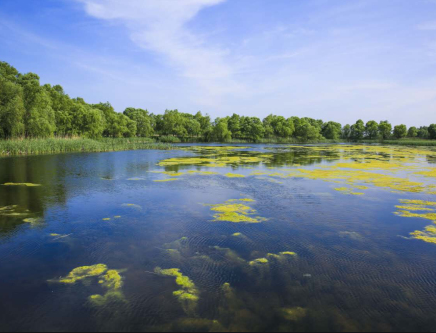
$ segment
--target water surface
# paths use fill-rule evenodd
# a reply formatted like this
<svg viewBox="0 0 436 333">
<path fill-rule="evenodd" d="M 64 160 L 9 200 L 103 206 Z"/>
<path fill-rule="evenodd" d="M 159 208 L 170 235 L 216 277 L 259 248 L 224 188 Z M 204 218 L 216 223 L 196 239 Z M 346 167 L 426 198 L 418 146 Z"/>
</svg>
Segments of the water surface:
<svg viewBox="0 0 436 333">
<path fill-rule="evenodd" d="M 254 145 L 223 148 L 209 145 L 188 147 L 172 151 L 143 151 L 0 158 L 0 185 L 0 199 L 0 331 L 7 331 L 154 331 L 242 331 L 432 331 L 436 326 L 436 247 L 431 230 L 436 199 L 435 177 L 436 152 L 428 148 L 364 146 L 272 146 Z M 104 283 L 104 273 L 87 277 L 73 283 L 61 282 L 73 269 L 102 264 L 122 277 L 121 284 L 116 287 Z M 161 272 L 177 268 L 182 279 Z M 430 205 L 407 203 L 403 200 L 423 200 Z M 101 302 L 93 302 L 91 295 L 101 295 Z"/>
</svg>

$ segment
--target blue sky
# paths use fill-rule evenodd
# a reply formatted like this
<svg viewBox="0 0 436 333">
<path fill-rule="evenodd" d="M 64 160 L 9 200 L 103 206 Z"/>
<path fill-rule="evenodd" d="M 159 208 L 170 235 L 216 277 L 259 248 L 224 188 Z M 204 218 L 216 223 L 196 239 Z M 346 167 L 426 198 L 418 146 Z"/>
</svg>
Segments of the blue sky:
<svg viewBox="0 0 436 333">
<path fill-rule="evenodd" d="M 436 121 L 436 0 L 185 0 L 0 0 L 0 60 L 9 62 L 22 72 L 37 72 L 43 83 L 61 84 L 71 97 L 81 96 L 91 103 L 109 100 L 119 112 L 130 106 L 145 108 L 154 113 L 176 108 L 180 111 L 193 113 L 199 110 L 214 117 L 235 113 L 263 117 L 271 113 L 287 116 L 305 116 L 348 123 L 361 119 L 389 120 L 395 124 L 427 125 Z"/>
</svg>

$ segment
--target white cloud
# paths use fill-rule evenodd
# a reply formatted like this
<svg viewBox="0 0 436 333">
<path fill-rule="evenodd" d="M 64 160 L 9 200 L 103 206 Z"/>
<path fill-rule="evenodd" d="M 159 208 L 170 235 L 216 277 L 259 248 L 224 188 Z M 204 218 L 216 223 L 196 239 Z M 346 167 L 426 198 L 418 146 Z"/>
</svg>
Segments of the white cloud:
<svg viewBox="0 0 436 333">
<path fill-rule="evenodd" d="M 142 48 L 156 52 L 177 69 L 179 74 L 188 79 L 196 86 L 195 94 L 191 97 L 203 105 L 212 105 L 218 103 L 221 96 L 228 94 L 242 93 L 245 88 L 235 79 L 236 69 L 227 59 L 228 51 L 208 44 L 199 36 L 188 30 L 186 24 L 196 16 L 202 9 L 219 4 L 226 0 L 165 0 L 153 1 L 133 0 L 78 0 L 84 3 L 87 14 L 100 19 L 118 21 L 125 25 L 129 30 L 133 41 Z"/>
</svg>

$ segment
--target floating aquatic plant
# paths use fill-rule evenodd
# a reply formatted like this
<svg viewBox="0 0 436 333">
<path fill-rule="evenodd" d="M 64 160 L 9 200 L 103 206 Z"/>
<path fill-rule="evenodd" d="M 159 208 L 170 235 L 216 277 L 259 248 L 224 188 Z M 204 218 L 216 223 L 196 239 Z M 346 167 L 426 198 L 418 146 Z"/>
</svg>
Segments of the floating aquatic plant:
<svg viewBox="0 0 436 333">
<path fill-rule="evenodd" d="M 5 186 L 16 186 L 33 187 L 37 187 L 41 186 L 40 184 L 26 183 L 6 183 L 2 185 Z"/>
<path fill-rule="evenodd" d="M 224 175 L 227 177 L 230 178 L 245 178 L 245 176 L 241 174 L 228 173 Z"/>
<path fill-rule="evenodd" d="M 107 266 L 103 264 L 98 264 L 91 266 L 84 266 L 76 268 L 65 277 L 59 279 L 48 281 L 51 282 L 66 284 L 74 284 L 80 281 L 88 284 L 90 280 L 94 278 L 98 278 L 98 282 L 107 292 L 102 295 L 91 295 L 89 299 L 91 303 L 98 306 L 102 306 L 111 301 L 125 301 L 124 296 L 121 290 L 123 284 L 121 275 L 119 270 L 109 270 Z"/>
<path fill-rule="evenodd" d="M 252 199 L 232 199 L 223 204 L 211 205 L 211 211 L 217 212 L 214 216 L 214 221 L 224 221 L 236 223 L 260 223 L 267 220 L 266 219 L 255 215 L 258 212 L 250 207 L 244 204 L 236 202 L 252 202 Z"/>
<path fill-rule="evenodd" d="M 429 220 L 433 222 L 433 224 L 426 227 L 424 231 L 417 230 L 411 233 L 412 238 L 424 241 L 430 243 L 436 244 L 436 202 L 432 202 L 420 200 L 400 200 L 401 203 L 407 206 L 396 206 L 398 210 L 395 214 L 403 217 L 416 218 L 420 218 Z M 423 213 L 419 213 L 420 210 Z"/>
<path fill-rule="evenodd" d="M 268 259 L 264 258 L 260 258 L 249 262 L 250 267 L 251 266 L 254 266 L 259 264 L 263 265 L 261 264 L 267 264 L 269 263 Z"/>
</svg>

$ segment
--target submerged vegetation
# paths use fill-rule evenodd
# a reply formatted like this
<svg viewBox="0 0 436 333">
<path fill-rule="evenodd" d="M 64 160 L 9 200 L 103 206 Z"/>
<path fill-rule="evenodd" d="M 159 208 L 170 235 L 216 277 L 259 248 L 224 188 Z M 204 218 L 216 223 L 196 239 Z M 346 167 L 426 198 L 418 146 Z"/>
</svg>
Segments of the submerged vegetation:
<svg viewBox="0 0 436 333">
<path fill-rule="evenodd" d="M 98 284 L 103 288 L 107 290 L 105 294 L 103 295 L 96 294 L 89 297 L 91 303 L 98 306 L 102 306 L 111 301 L 125 301 L 123 293 L 120 291 L 123 285 L 122 278 L 119 271 L 115 270 L 110 270 L 104 263 L 91 266 L 84 266 L 76 268 L 70 272 L 67 276 L 58 279 L 50 280 L 51 283 L 72 284 L 76 284 L 77 282 L 81 282 L 88 286 L 92 282 L 93 278 L 98 278 Z"/>
<path fill-rule="evenodd" d="M 155 269 L 155 273 L 163 276 L 176 277 L 176 283 L 181 289 L 172 293 L 178 299 L 186 313 L 191 314 L 195 313 L 196 306 L 199 299 L 199 292 L 192 280 L 188 277 L 183 275 L 180 271 L 180 269 L 162 269 L 158 267 Z"/>
</svg>

